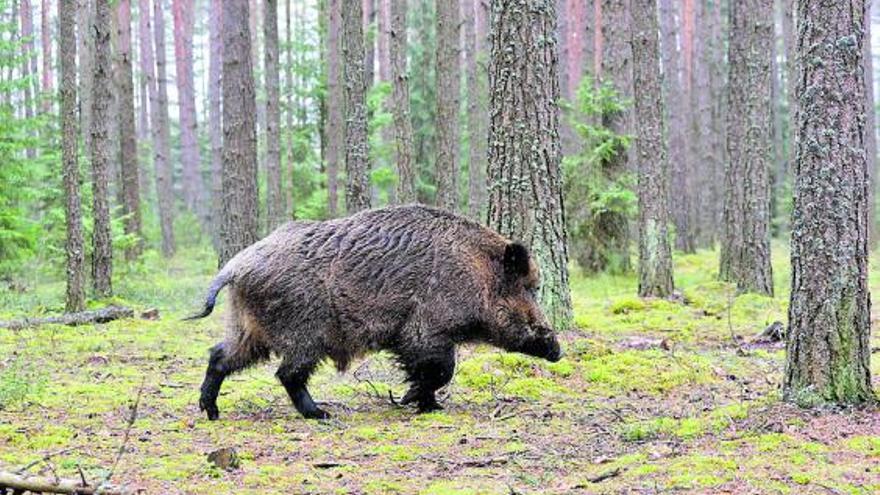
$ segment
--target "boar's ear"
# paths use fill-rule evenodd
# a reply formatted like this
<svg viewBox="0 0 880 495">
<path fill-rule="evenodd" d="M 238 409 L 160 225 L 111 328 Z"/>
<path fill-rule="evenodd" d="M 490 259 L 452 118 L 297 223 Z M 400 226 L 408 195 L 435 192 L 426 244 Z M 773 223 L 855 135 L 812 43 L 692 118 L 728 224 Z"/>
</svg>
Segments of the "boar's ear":
<svg viewBox="0 0 880 495">
<path fill-rule="evenodd" d="M 529 255 L 527 248 L 520 243 L 514 242 L 506 245 L 504 255 L 503 263 L 505 271 L 507 274 L 519 277 L 526 276 L 529 272 L 530 268 Z"/>
</svg>

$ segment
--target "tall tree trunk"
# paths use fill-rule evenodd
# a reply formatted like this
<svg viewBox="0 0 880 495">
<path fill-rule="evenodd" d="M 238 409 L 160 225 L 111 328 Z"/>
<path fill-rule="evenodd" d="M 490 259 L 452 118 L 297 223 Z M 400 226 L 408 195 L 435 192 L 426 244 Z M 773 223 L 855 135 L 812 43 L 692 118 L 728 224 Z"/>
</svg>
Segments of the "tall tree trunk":
<svg viewBox="0 0 880 495">
<path fill-rule="evenodd" d="M 211 158 L 212 200 L 212 210 L 211 214 L 214 245 L 215 249 L 219 250 L 220 244 L 220 234 L 222 219 L 222 115 L 221 104 L 221 77 L 223 65 L 223 49 L 222 24 L 223 0 L 211 0 L 209 6 L 209 71 L 208 92 L 209 106 L 208 110 Z"/>
<path fill-rule="evenodd" d="M 798 32 L 797 55 L 799 64 L 797 128 L 798 132 L 791 251 L 792 277 L 783 396 L 786 400 L 803 404 L 825 401 L 844 404 L 873 401 L 870 366 L 870 297 L 868 283 L 868 177 L 864 126 L 866 109 L 863 51 L 865 19 L 865 0 L 840 0 L 835 2 L 798 2 L 797 17 Z"/>
<path fill-rule="evenodd" d="M 278 53 L 277 0 L 264 0 L 264 57 L 266 96 L 266 154 L 267 208 L 267 226 L 270 231 L 285 221 L 285 213 L 283 205 L 280 156 L 280 113 Z"/>
<path fill-rule="evenodd" d="M 75 24 L 76 0 L 59 0 L 58 6 L 59 26 L 59 52 L 61 76 L 60 95 L 61 114 L 63 179 L 65 199 L 66 233 L 66 296 L 65 311 L 70 312 L 82 311 L 85 306 L 85 253 L 80 194 L 80 175 L 78 161 L 77 97 L 76 70 L 76 47 Z M 43 5 L 43 17 L 47 19 L 46 4 L 44 0 Z M 44 54 L 51 53 L 44 44 Z"/>
<path fill-rule="evenodd" d="M 468 213 L 471 218 L 478 221 L 482 220 L 485 207 L 485 193 L 486 189 L 485 168 L 487 159 L 486 110 L 485 99 L 487 98 L 479 59 L 484 43 L 477 36 L 477 24 L 484 21 L 479 4 L 480 0 L 465 0 L 462 5 L 467 7 L 464 13 L 465 41 L 468 115 L 467 126 L 469 137 L 468 179 Z M 485 28 L 479 30 L 485 33 Z"/>
<path fill-rule="evenodd" d="M 77 14 L 77 32 L 84 34 L 78 37 L 79 77 L 78 85 L 80 89 L 80 109 L 79 122 L 85 150 L 91 150 L 91 142 L 92 120 L 91 116 L 93 101 L 92 103 L 94 63 L 94 35 L 91 30 L 96 10 L 95 0 L 79 0 Z"/>
<path fill-rule="evenodd" d="M 292 9 L 291 0 L 285 0 L 285 56 L 286 60 L 285 67 L 285 85 L 284 89 L 286 109 L 285 113 L 287 132 L 287 160 L 290 183 L 289 194 L 283 194 L 282 203 L 284 210 L 291 218 L 295 217 L 295 205 L 293 201 L 293 197 L 296 185 L 294 152 L 295 138 L 293 119 L 294 113 L 294 79 L 293 74 L 294 54 L 291 24 Z M 320 36 L 324 36 L 326 29 L 326 0 L 319 0 L 319 30 Z M 326 141 L 323 137 L 324 118 L 319 126 L 322 134 L 321 145 L 321 169 L 324 170 L 325 148 Z M 326 111 L 326 96 L 321 94 L 320 100 L 321 109 L 319 114 L 324 115 Z M 325 41 L 320 38 L 319 43 L 320 60 L 324 61 Z M 324 74 L 325 66 L 321 64 L 322 77 L 326 77 Z M 280 176 L 284 177 L 283 170 Z"/>
<path fill-rule="evenodd" d="M 638 169 L 639 221 L 639 296 L 644 297 L 668 297 L 673 291 L 672 261 L 668 233 L 668 169 L 666 144 L 664 135 L 663 86 L 660 71 L 660 55 L 658 33 L 657 5 L 655 0 L 631 0 L 634 106 L 636 127 L 635 131 Z"/>
<path fill-rule="evenodd" d="M 22 65 L 22 76 L 27 79 L 23 89 L 25 118 L 29 120 L 34 117 L 34 90 L 35 86 L 29 78 L 33 75 L 33 79 L 37 77 L 37 57 L 34 40 L 33 16 L 32 7 L 30 0 L 21 0 L 19 13 L 20 13 L 21 26 L 22 46 L 25 55 Z M 30 146 L 26 148 L 26 155 L 28 159 L 33 159 L 36 155 L 36 149 Z"/>
<path fill-rule="evenodd" d="M 556 17 L 554 2 L 535 3 L 527 0 L 493 0 L 491 20 L 490 105 L 489 190 L 488 225 L 510 238 L 524 242 L 529 248 L 540 269 L 542 281 L 538 299 L 554 328 L 567 328 L 572 318 L 568 281 L 566 236 L 561 185 L 558 100 L 559 90 L 555 28 Z"/>
<path fill-rule="evenodd" d="M 111 17 L 109 0 L 95 0 L 95 13 L 89 32 L 93 37 L 94 54 L 92 60 L 93 64 L 91 110 L 90 148 L 92 171 L 93 220 L 92 257 L 92 279 L 95 295 L 99 297 L 109 297 L 112 293 L 112 254 L 108 187 L 112 152 L 112 142 L 110 134 L 110 112 L 113 96 L 111 45 Z"/>
<path fill-rule="evenodd" d="M 370 170 L 365 93 L 363 21 L 360 2 L 352 1 L 342 9 L 342 38 L 343 72 L 345 101 L 344 106 L 346 114 L 345 123 L 345 143 L 346 149 L 345 162 L 347 175 L 346 194 L 346 209 L 349 214 L 370 208 L 371 194 L 368 175 Z"/>
<path fill-rule="evenodd" d="M 138 0 L 138 48 L 137 46 L 140 68 L 140 72 L 138 77 L 140 106 L 138 116 L 138 139 L 141 146 L 145 146 L 150 135 L 150 123 L 149 94 L 151 90 L 149 86 L 148 71 L 154 74 L 154 70 L 146 57 L 147 52 L 152 56 L 152 34 L 149 1 Z"/>
<path fill-rule="evenodd" d="M 134 259 L 141 254 L 143 238 L 141 226 L 139 171 L 135 122 L 134 96 L 131 39 L 131 15 L 130 0 L 117 0 L 119 48 L 116 79 L 118 90 L 119 125 L 121 152 L 121 185 L 123 200 L 124 230 L 127 235 L 135 236 L 137 240 L 126 249 L 125 255 L 128 260 Z"/>
<path fill-rule="evenodd" d="M 361 0 L 363 5 L 362 9 L 363 21 L 363 33 L 365 53 L 364 64 L 364 78 L 367 91 L 372 87 L 375 79 L 375 49 L 376 43 L 374 27 L 375 25 L 375 0 Z"/>
<path fill-rule="evenodd" d="M 394 118 L 395 143 L 398 177 L 398 199 L 403 204 L 416 202 L 416 176 L 413 147 L 413 129 L 410 117 L 410 103 L 407 64 L 407 2 L 391 1 L 391 23 L 389 46 L 389 55 L 393 85 L 392 92 L 392 111 Z"/>
<path fill-rule="evenodd" d="M 149 32 L 141 47 L 143 53 L 149 96 L 149 104 L 151 115 L 151 131 L 156 193 L 161 235 L 161 249 L 164 257 L 172 257 L 176 250 L 174 230 L 174 197 L 172 183 L 172 168 L 170 160 L 169 127 L 165 47 L 165 30 L 163 0 L 155 0 L 154 4 L 153 27 L 148 17 L 146 28 Z M 149 15 L 150 7 L 150 0 L 139 0 L 141 15 Z M 155 65 L 154 62 L 153 43 L 155 46 Z M 154 66 L 157 72 L 154 77 Z"/>
<path fill-rule="evenodd" d="M 437 188 L 437 205 L 453 212 L 458 209 L 459 141 L 459 110 L 461 62 L 460 55 L 460 16 L 458 0 L 436 0 L 437 32 L 436 63 L 436 117 L 437 153 L 436 166 Z"/>
<path fill-rule="evenodd" d="M 41 84 L 43 96 L 42 97 L 42 109 L 44 113 L 52 113 L 53 105 L 52 99 L 48 96 L 53 93 L 53 77 L 52 47 L 51 38 L 51 17 L 50 4 L 49 0 L 41 0 L 41 27 L 42 61 Z M 74 65 L 75 63 L 76 50 L 74 46 Z M 76 42 L 75 35 L 70 39 Z M 71 8 L 75 9 L 77 5 L 71 5 Z M 72 23 L 71 30 L 75 27 Z M 74 17 L 72 22 L 76 22 Z M 75 83 L 75 73 L 74 75 L 74 85 Z"/>
<path fill-rule="evenodd" d="M 222 83 L 223 167 L 222 180 L 223 216 L 219 262 L 221 267 L 238 252 L 258 239 L 258 214 L 255 117 L 256 107 L 250 41 L 248 0 L 223 0 L 223 68 Z"/>
<path fill-rule="evenodd" d="M 204 187 L 200 167 L 201 160 L 198 141 L 193 70 L 193 29 L 194 25 L 193 8 L 193 0 L 172 0 L 174 31 L 174 46 L 177 88 L 180 101 L 179 106 L 182 176 L 184 199 L 188 208 L 198 216 L 203 226 L 207 226 L 206 218 L 207 214 L 204 198 Z"/>
<path fill-rule="evenodd" d="M 338 204 L 338 172 L 344 156 L 340 147 L 343 143 L 345 134 L 344 107 L 344 89 L 342 83 L 342 48 L 341 44 L 342 10 L 341 0 L 328 0 L 328 31 L 326 41 L 327 75 L 327 94 L 328 106 L 325 134 L 327 139 L 326 154 L 326 166 L 328 197 L 328 214 L 331 218 L 337 216 Z"/>
<path fill-rule="evenodd" d="M 877 163 L 876 114 L 874 92 L 873 59 L 871 45 L 871 0 L 866 0 L 866 12 L 864 54 L 864 64 L 866 95 L 866 120 L 865 124 L 869 187 L 868 209 L 869 219 L 869 251 L 873 251 L 878 243 L 876 209 Z"/>
<path fill-rule="evenodd" d="M 676 19 L 676 10 L 673 0 L 660 0 L 659 5 L 662 57 L 662 66 L 664 70 L 664 94 L 667 104 L 665 110 L 666 114 L 669 161 L 672 190 L 676 191 L 676 200 L 670 202 L 672 217 L 676 232 L 676 248 L 685 252 L 693 252 L 695 248 L 689 222 L 690 205 L 692 200 L 687 163 L 685 121 L 686 107 L 684 103 L 681 70 L 682 65 L 678 42 L 679 31 Z"/>
<path fill-rule="evenodd" d="M 632 56 L 630 44 L 628 0 L 603 0 L 602 9 L 602 81 L 611 83 L 624 100 L 632 100 Z M 610 211 L 603 214 L 596 223 L 608 252 L 619 264 L 618 268 L 623 271 L 630 271 L 629 234 L 629 221 L 624 213 Z M 632 128 L 632 113 L 629 108 L 621 111 L 606 113 L 602 118 L 604 127 L 619 135 L 631 134 Z M 603 174 L 612 179 L 616 179 L 630 171 L 629 150 L 623 150 L 602 163 Z M 599 269 L 609 268 L 612 257 L 606 257 Z"/>
<path fill-rule="evenodd" d="M 739 291 L 773 295 L 772 269 L 770 261 L 769 164 L 771 145 L 771 65 L 773 34 L 772 2 L 765 0 L 745 0 L 731 3 L 730 10 L 731 31 L 728 58 L 730 62 L 728 131 L 727 146 L 730 160 L 727 166 L 724 203 L 723 239 L 721 249 L 720 279 L 736 283 Z"/>
</svg>

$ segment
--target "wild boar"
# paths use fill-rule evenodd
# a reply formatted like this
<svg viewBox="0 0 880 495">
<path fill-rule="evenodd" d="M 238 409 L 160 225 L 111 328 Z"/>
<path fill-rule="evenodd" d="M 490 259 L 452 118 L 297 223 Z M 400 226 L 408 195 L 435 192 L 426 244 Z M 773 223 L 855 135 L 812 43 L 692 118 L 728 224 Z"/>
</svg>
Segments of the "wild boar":
<svg viewBox="0 0 880 495">
<path fill-rule="evenodd" d="M 226 339 L 211 349 L 207 372 L 201 388 L 200 407 L 212 421 L 219 416 L 216 401 L 221 384 L 228 375 L 277 354 L 283 360 L 276 374 L 297 410 L 306 418 L 328 418 L 328 414 L 316 405 L 306 387 L 314 368 L 327 357 L 343 372 L 353 359 L 376 350 L 392 351 L 411 384 L 401 403 L 414 403 L 420 412 L 439 409 L 434 393 L 450 381 L 454 373 L 456 344 L 481 341 L 507 350 L 556 361 L 562 356 L 555 334 L 535 300 L 539 282 L 538 269 L 525 247 L 479 224 L 446 211 L 425 206 L 411 205 L 369 210 L 344 218 L 320 222 L 289 222 L 232 258 L 211 282 L 203 312 L 187 319 L 203 318 L 211 313 L 218 293 L 224 286 L 231 286 Z"/>
</svg>

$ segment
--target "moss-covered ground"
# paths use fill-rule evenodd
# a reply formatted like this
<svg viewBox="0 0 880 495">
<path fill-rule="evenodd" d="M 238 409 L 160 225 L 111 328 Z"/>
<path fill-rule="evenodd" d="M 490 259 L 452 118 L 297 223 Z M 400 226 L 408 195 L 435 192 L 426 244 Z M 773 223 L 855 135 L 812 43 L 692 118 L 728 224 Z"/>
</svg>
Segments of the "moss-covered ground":
<svg viewBox="0 0 880 495">
<path fill-rule="evenodd" d="M 555 365 L 483 346 L 461 348 L 454 382 L 440 395 L 445 411 L 419 416 L 390 402 L 406 390 L 387 355 L 371 355 L 343 375 L 326 366 L 313 378 L 312 393 L 335 418 L 322 422 L 302 420 L 273 376 L 275 361 L 228 379 L 219 400 L 222 420 L 209 423 L 198 410 L 197 399 L 209 347 L 222 337 L 222 311 L 201 322 L 179 322 L 180 317 L 198 308 L 216 258 L 204 251 L 186 251 L 167 262 L 149 253 L 141 263 L 124 268 L 116 277 L 117 301 L 139 309 L 159 308 L 159 321 L 136 319 L 82 327 L 45 326 L 21 331 L 0 330 L 0 469 L 15 470 L 47 456 L 29 471 L 77 479 L 79 468 L 90 482 L 107 477 L 123 444 L 125 449 L 111 480 L 146 493 L 370 493 L 431 494 L 590 493 L 719 493 L 880 494 L 880 412 L 876 410 L 803 410 L 779 402 L 784 353 L 780 344 L 755 344 L 751 340 L 773 321 L 785 321 L 788 287 L 787 253 L 781 244 L 775 248 L 776 297 L 737 296 L 729 286 L 715 281 L 717 253 L 707 252 L 676 258 L 676 280 L 682 296 L 671 301 L 637 299 L 635 276 L 572 277 L 576 327 L 560 334 L 567 357 Z M 63 283 L 32 283 L 25 293 L 0 289 L 0 319 L 61 311 Z M 209 464 L 206 454 L 222 447 L 236 448 L 241 466 L 228 472 Z M 130 411 L 140 391 L 141 397 L 128 442 L 124 442 Z M 880 288 L 880 271 L 870 278 L 876 294 Z M 880 376 L 880 356 L 874 354 L 874 377 Z"/>
</svg>

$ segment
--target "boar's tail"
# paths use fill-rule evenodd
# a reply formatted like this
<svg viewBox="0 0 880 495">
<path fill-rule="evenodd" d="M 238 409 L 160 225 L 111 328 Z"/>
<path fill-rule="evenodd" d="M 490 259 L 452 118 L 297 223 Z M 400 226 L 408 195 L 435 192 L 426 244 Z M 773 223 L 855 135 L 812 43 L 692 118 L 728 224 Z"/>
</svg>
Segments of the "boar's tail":
<svg viewBox="0 0 880 495">
<path fill-rule="evenodd" d="M 232 274 L 230 270 L 224 269 L 214 278 L 210 285 L 203 310 L 199 313 L 183 318 L 184 321 L 194 320 L 204 318 L 212 313 L 216 300 L 216 298 L 221 289 L 232 281 Z"/>
</svg>

